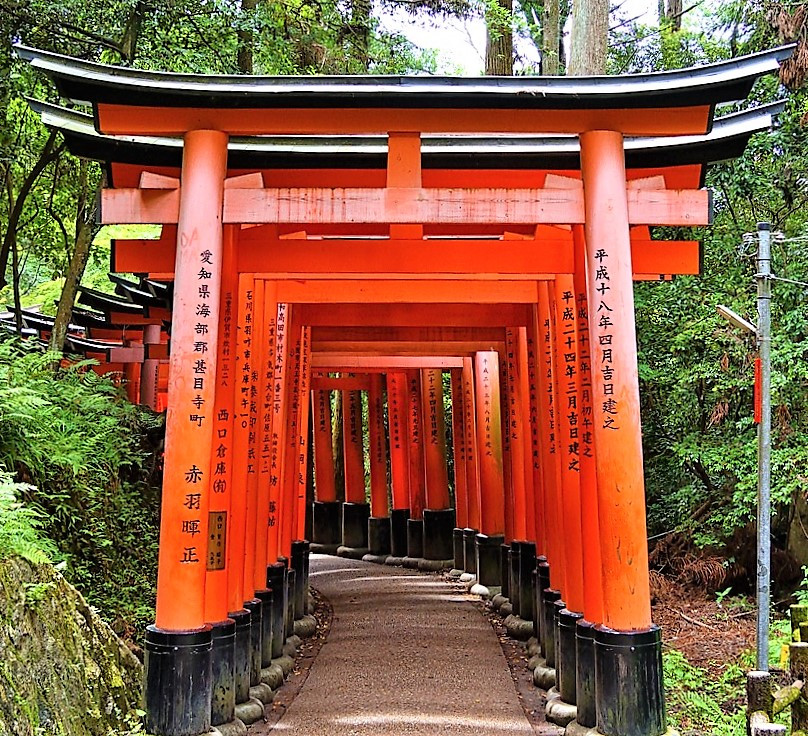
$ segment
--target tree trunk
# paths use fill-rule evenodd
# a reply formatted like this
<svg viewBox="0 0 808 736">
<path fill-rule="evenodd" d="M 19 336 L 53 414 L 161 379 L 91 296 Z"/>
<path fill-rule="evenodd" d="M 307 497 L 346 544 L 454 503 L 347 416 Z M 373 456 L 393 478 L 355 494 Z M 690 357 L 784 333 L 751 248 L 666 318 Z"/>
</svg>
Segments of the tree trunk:
<svg viewBox="0 0 808 736">
<path fill-rule="evenodd" d="M 253 46 L 254 42 L 254 35 L 251 29 L 247 29 L 241 28 L 237 34 L 239 43 L 237 63 L 239 73 L 249 75 L 254 74 Z M 257 0 L 242 0 L 241 6 L 243 14 L 252 16 L 257 4 Z"/>
<path fill-rule="evenodd" d="M 79 198 L 77 207 L 75 247 L 67 271 L 48 348 L 59 353 L 63 351 L 67 333 L 77 292 L 89 258 L 90 248 L 95 232 L 95 204 L 88 204 L 89 194 L 88 171 L 89 162 L 81 160 L 79 166 Z"/>
<path fill-rule="evenodd" d="M 147 10 L 145 3 L 141 0 L 135 6 L 132 10 L 124 30 L 120 45 L 123 61 L 129 64 L 133 64 L 136 54 L 137 46 L 141 31 L 143 18 Z"/>
<path fill-rule="evenodd" d="M 512 4 L 512 0 L 496 0 L 493 7 L 489 6 L 486 10 L 486 41 L 485 64 L 485 76 L 513 76 L 513 70 Z"/>
<path fill-rule="evenodd" d="M 667 0 L 667 8 L 663 18 L 669 25 L 672 30 L 677 31 L 681 30 L 682 23 L 683 5 L 682 0 Z M 662 16 L 660 16 L 660 20 L 663 21 Z"/>
<path fill-rule="evenodd" d="M 558 75 L 560 70 L 560 25 L 559 0 L 545 0 L 542 28 L 542 51 L 541 55 L 543 75 L 554 76 Z"/>
<path fill-rule="evenodd" d="M 608 21 L 609 5 L 608 0 L 580 0 L 573 5 L 570 58 L 567 70 L 568 75 L 589 75 L 606 74 L 606 57 L 608 37 Z"/>
<path fill-rule="evenodd" d="M 23 326 L 22 322 L 21 307 L 20 282 L 19 249 L 17 239 L 15 238 L 12 248 L 12 273 L 13 295 L 15 314 L 15 326 L 17 334 L 21 337 Z"/>
<path fill-rule="evenodd" d="M 37 161 L 22 183 L 18 193 L 14 198 L 10 191 L 9 212 L 6 230 L 0 250 L 0 288 L 5 287 L 8 283 L 5 276 L 9 257 L 17 239 L 17 231 L 26 200 L 37 179 L 48 165 L 59 156 L 64 148 L 63 144 L 56 147 L 56 141 L 57 131 L 52 131 L 49 136 L 43 148 Z"/>
</svg>

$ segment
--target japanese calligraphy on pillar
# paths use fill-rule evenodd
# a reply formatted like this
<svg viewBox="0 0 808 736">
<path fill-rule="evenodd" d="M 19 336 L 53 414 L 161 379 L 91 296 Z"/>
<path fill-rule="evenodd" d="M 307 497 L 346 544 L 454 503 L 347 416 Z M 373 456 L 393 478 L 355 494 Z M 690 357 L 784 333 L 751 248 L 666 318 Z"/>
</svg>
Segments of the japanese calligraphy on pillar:
<svg viewBox="0 0 808 736">
<path fill-rule="evenodd" d="M 427 379 L 428 413 L 429 421 L 429 443 L 434 446 L 440 444 L 439 427 L 439 412 L 443 412 L 442 391 L 442 386 L 439 385 L 440 379 L 440 373 L 430 370 L 425 372 Z M 438 404 L 440 400 L 440 407 Z"/>
<path fill-rule="evenodd" d="M 616 380 L 614 360 L 612 349 L 614 323 L 613 318 L 614 310 L 611 304 L 611 291 L 609 269 L 609 253 L 604 249 L 597 249 L 594 254 L 594 259 L 597 265 L 592 275 L 595 297 L 593 301 L 595 333 L 593 337 L 600 347 L 598 352 L 600 357 L 599 364 L 592 366 L 592 371 L 599 373 L 602 381 L 602 400 L 599 407 L 594 407 L 596 418 L 603 430 L 617 431 L 620 427 L 620 406 L 614 392 L 614 388 Z"/>
<path fill-rule="evenodd" d="M 592 384 L 590 349 L 590 338 L 588 312 L 588 301 L 584 278 L 581 287 L 576 289 L 576 309 L 579 351 L 580 426 L 581 430 L 580 436 L 582 457 L 594 459 Z"/>
<path fill-rule="evenodd" d="M 187 384 L 192 389 L 187 392 L 175 391 L 179 411 L 184 413 L 191 433 L 199 432 L 209 436 L 215 392 L 215 351 L 219 301 L 214 293 L 218 290 L 221 278 L 220 266 L 210 249 L 187 242 L 180 247 L 188 247 L 194 253 L 196 264 L 194 271 L 195 287 L 195 299 L 192 333 L 192 359 Z M 180 532 L 184 541 L 179 562 L 190 565 L 200 564 L 205 553 L 200 550 L 200 540 L 202 513 L 207 510 L 207 503 L 203 505 L 202 500 L 211 486 L 210 477 L 210 458 L 206 456 L 204 443 L 199 443 L 197 452 L 193 453 L 193 447 L 186 447 L 186 454 L 197 455 L 184 465 L 182 477 L 185 488 L 183 506 L 186 512 L 180 522 Z M 205 544 L 206 537 L 202 536 L 201 545 Z M 188 237 L 184 233 L 180 236 L 183 240 Z"/>
<path fill-rule="evenodd" d="M 548 436 L 549 452 L 552 456 L 556 454 L 556 430 L 553 373 L 553 359 L 552 318 L 549 308 L 541 315 L 542 343 L 542 369 L 544 373 L 544 387 L 547 410 Z"/>
<path fill-rule="evenodd" d="M 283 472 L 283 453 L 285 426 L 283 419 L 283 401 L 286 378 L 285 371 L 287 359 L 287 327 L 288 305 L 280 302 L 277 306 L 276 335 L 276 345 L 273 380 L 271 385 L 272 399 L 271 446 L 270 457 L 270 497 L 267 523 L 270 530 L 276 529 L 278 508 L 280 503 Z M 277 539 L 277 532 L 273 538 Z M 270 537 L 274 535 L 271 530 Z"/>
<path fill-rule="evenodd" d="M 300 364 L 298 399 L 298 407 L 297 458 L 297 476 L 296 480 L 298 504 L 298 536 L 302 538 L 304 534 L 305 514 L 305 505 L 307 478 L 310 399 L 310 349 L 311 327 L 303 327 L 301 331 Z"/>
<path fill-rule="evenodd" d="M 568 471 L 580 473 L 580 423 L 578 387 L 577 379 L 579 366 L 578 351 L 576 302 L 570 276 L 558 276 L 556 282 L 558 286 L 556 311 L 559 331 L 559 343 L 557 347 L 559 358 L 559 401 L 563 404 L 558 408 L 562 415 L 562 421 L 557 424 L 566 436 L 558 439 L 562 450 L 564 465 Z"/>
<path fill-rule="evenodd" d="M 233 381 L 235 347 L 234 342 L 235 337 L 234 314 L 236 297 L 235 290 L 236 280 L 235 275 L 228 268 L 222 277 L 222 289 L 220 305 L 219 344 L 216 379 L 215 403 L 213 407 L 213 452 L 211 460 L 212 490 L 208 536 L 207 570 L 221 570 L 226 568 L 226 538 L 227 520 L 230 504 L 230 485 L 232 477 L 233 433 L 233 412 L 234 404 Z M 226 246 L 229 252 L 235 245 L 229 242 L 232 237 L 231 233 Z"/>
</svg>

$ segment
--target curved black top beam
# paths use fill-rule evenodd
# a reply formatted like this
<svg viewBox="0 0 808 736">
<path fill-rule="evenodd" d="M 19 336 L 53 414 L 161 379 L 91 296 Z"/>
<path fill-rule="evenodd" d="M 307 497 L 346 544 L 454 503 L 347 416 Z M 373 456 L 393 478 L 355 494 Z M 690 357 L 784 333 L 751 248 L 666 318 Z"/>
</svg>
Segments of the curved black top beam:
<svg viewBox="0 0 808 736">
<path fill-rule="evenodd" d="M 780 63 L 791 56 L 793 45 L 709 65 L 672 71 L 633 75 L 585 77 L 466 77 L 424 76 L 297 76 L 275 77 L 177 74 L 108 66 L 18 45 L 16 54 L 53 79 L 61 96 L 81 102 L 147 106 L 221 108 L 319 108 L 546 109 L 597 109 L 666 108 L 711 105 L 745 98 L 758 77 L 778 70 Z"/>
<path fill-rule="evenodd" d="M 424 135 L 422 139 L 422 165 L 428 169 L 580 169 L 579 143 L 576 136 L 461 137 Z M 228 164 L 231 169 L 314 168 L 358 168 L 381 169 L 386 168 L 387 142 L 384 137 L 342 137 L 291 136 L 287 137 L 230 138 Z M 778 102 L 717 118 L 710 133 L 696 136 L 626 138 L 626 163 L 629 168 L 653 168 L 678 165 L 708 164 L 737 157 L 742 153 L 752 134 L 770 129 L 775 116 L 782 111 L 784 103 Z M 182 142 L 179 138 L 107 136 L 97 133 L 90 116 L 47 103 L 29 100 L 31 107 L 40 114 L 44 125 L 61 131 L 71 152 L 78 156 L 102 161 L 150 166 L 181 167 Z"/>
</svg>

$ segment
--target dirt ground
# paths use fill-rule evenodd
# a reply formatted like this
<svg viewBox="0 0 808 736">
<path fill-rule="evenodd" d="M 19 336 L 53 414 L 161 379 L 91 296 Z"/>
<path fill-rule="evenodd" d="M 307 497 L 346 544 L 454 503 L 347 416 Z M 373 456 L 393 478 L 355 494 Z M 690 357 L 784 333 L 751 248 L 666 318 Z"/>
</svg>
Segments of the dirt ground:
<svg viewBox="0 0 808 736">
<path fill-rule="evenodd" d="M 653 619 L 662 629 L 664 644 L 681 651 L 692 665 L 706 669 L 712 675 L 718 675 L 743 652 L 755 647 L 755 612 L 754 601 L 747 599 L 732 599 L 718 601 L 716 596 L 697 590 L 680 586 L 666 578 L 663 586 L 655 585 L 653 611 Z"/>
</svg>

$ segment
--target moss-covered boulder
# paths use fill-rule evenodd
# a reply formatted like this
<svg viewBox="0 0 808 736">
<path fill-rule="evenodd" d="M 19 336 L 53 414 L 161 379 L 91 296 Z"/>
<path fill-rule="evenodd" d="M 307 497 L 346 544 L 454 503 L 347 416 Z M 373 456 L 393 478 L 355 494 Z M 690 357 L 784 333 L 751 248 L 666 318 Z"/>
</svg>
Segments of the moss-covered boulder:
<svg viewBox="0 0 808 736">
<path fill-rule="evenodd" d="M 31 563 L 18 557 L 0 560 L 0 735 L 12 736 L 116 736 L 130 732 L 137 724 L 142 666 L 126 646 L 89 606 L 80 594 L 51 565 Z"/>
</svg>

